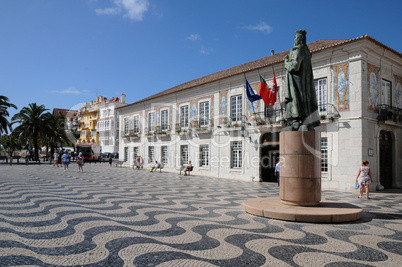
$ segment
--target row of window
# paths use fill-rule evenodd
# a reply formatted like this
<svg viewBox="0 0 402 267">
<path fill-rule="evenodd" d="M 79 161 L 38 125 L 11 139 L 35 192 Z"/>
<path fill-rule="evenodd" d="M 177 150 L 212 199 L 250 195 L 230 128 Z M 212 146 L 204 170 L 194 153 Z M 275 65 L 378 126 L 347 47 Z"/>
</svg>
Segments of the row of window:
<svg viewBox="0 0 402 267">
<path fill-rule="evenodd" d="M 231 144 L 231 168 L 241 168 L 243 163 L 242 152 L 242 141 L 233 141 Z M 326 136 L 321 139 L 321 170 L 324 174 L 328 172 L 328 140 Z M 205 144 L 199 146 L 199 167 L 209 167 L 210 163 L 210 149 L 209 145 Z M 188 145 L 180 145 L 180 164 L 183 165 L 188 164 L 189 160 L 189 149 Z M 168 152 L 168 146 L 161 146 L 161 158 L 160 162 L 165 165 L 169 163 Z M 155 146 L 148 146 L 148 163 L 152 163 L 156 160 L 155 153 Z M 134 159 L 136 159 L 139 154 L 139 147 L 133 147 Z M 128 147 L 125 147 L 124 160 L 127 161 L 128 159 Z"/>
<path fill-rule="evenodd" d="M 105 110 L 102 110 L 101 113 L 101 117 L 108 117 L 112 115 L 113 115 L 113 111 L 109 109 Z"/>
<path fill-rule="evenodd" d="M 113 120 L 107 119 L 109 120 L 101 120 L 97 122 L 97 129 L 100 130 L 107 128 L 113 128 L 114 126 L 114 120 Z"/>
<path fill-rule="evenodd" d="M 321 114 L 326 114 L 327 110 L 327 78 L 315 80 L 316 93 Z M 243 95 L 235 95 L 230 98 L 230 118 L 231 122 L 238 122 L 242 121 L 243 113 Z M 209 126 L 210 114 L 210 105 L 209 101 L 199 102 L 199 111 L 198 118 L 199 122 L 198 127 Z M 140 132 L 140 118 L 138 114 L 132 118 L 126 117 L 124 119 L 124 134 L 128 135 L 130 130 L 136 133 Z M 188 128 L 190 119 L 189 105 L 182 105 L 179 109 L 179 124 L 180 128 Z M 161 131 L 165 131 L 169 130 L 169 113 L 168 109 L 160 111 L 160 120 L 161 118 L 160 127 Z M 155 112 L 148 112 L 148 131 L 151 132 L 155 131 L 156 127 L 156 116 Z M 270 108 L 266 108 L 266 110 Z"/>
<path fill-rule="evenodd" d="M 242 141 L 235 141 L 231 143 L 231 168 L 242 168 Z M 209 145 L 205 144 L 199 146 L 199 167 L 210 167 L 210 149 Z M 189 149 L 188 145 L 180 145 L 180 165 L 185 165 L 189 163 Z M 160 162 L 165 165 L 169 163 L 168 150 L 168 146 L 161 146 L 161 158 Z M 155 146 L 148 146 L 148 163 L 152 163 L 156 161 L 155 152 Z M 124 161 L 127 161 L 128 159 L 129 148 L 125 146 L 124 153 Z M 139 147 L 134 147 L 133 149 L 134 159 L 136 159 L 139 154 Z"/>
<path fill-rule="evenodd" d="M 93 137 L 96 137 L 97 133 L 97 131 L 96 130 L 92 130 L 90 135 Z M 86 137 L 87 133 L 87 131 L 82 131 L 81 134 L 82 137 Z"/>
<path fill-rule="evenodd" d="M 199 102 L 198 127 L 205 127 L 210 125 L 210 105 L 209 101 Z M 130 131 L 136 133 L 140 132 L 140 115 L 136 115 L 132 117 L 124 117 L 123 122 L 124 126 L 123 131 L 124 135 L 128 135 Z M 232 109 L 231 116 L 233 120 L 240 121 L 242 116 L 242 95 L 232 96 L 232 103 L 236 106 Z M 181 129 L 189 127 L 190 119 L 189 105 L 182 105 L 179 109 L 179 126 Z M 169 115 L 169 109 L 165 109 L 160 111 L 160 131 L 166 131 L 170 130 Z M 156 129 L 156 114 L 154 111 L 148 113 L 148 117 L 147 126 L 149 132 L 154 132 Z"/>
<path fill-rule="evenodd" d="M 242 141 L 235 141 L 231 143 L 231 168 L 242 168 Z M 328 172 L 328 141 L 326 137 L 321 138 L 321 171 L 325 173 Z M 201 167 L 208 167 L 210 163 L 210 158 L 209 160 L 210 152 L 209 145 L 199 145 L 199 156 L 200 154 L 199 165 Z M 183 165 L 188 164 L 189 158 L 189 150 L 188 145 L 181 145 L 180 150 L 180 164 Z M 168 146 L 161 146 L 161 164 L 168 164 Z M 156 160 L 155 155 L 155 146 L 148 146 L 148 163 L 152 163 Z M 139 147 L 134 147 L 134 158 L 136 158 L 139 153 Z M 128 149 L 126 146 L 125 151 L 125 162 L 128 158 Z"/>
</svg>

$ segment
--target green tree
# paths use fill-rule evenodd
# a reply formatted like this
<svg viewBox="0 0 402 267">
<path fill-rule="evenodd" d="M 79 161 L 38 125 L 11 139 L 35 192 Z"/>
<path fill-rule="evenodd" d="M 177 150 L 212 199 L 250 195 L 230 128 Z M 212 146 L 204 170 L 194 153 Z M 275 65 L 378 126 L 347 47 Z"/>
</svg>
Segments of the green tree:
<svg viewBox="0 0 402 267">
<path fill-rule="evenodd" d="M 11 124 L 8 120 L 7 118 L 9 115 L 8 108 L 13 108 L 17 109 L 17 108 L 14 104 L 10 103 L 9 104 L 9 99 L 5 96 L 0 95 L 0 137 L 2 133 L 6 133 L 7 134 L 9 129 L 11 132 Z"/>
<path fill-rule="evenodd" d="M 6 134 L 7 135 L 2 135 L 0 138 L 0 143 L 5 152 L 9 155 L 10 159 L 10 165 L 12 165 L 12 157 L 14 156 L 14 152 L 19 149 L 21 148 L 21 143 L 19 139 L 17 138 L 15 138 Z"/>
<path fill-rule="evenodd" d="M 19 136 L 21 140 L 26 140 L 33 143 L 34 148 L 34 157 L 37 162 L 38 160 L 39 137 L 50 130 L 47 124 L 47 117 L 50 115 L 46 115 L 45 111 L 49 110 L 43 105 L 38 106 L 36 103 L 32 103 L 27 107 L 22 108 L 19 113 L 15 114 L 12 118 L 12 124 L 16 123 L 19 124 L 13 131 L 13 135 Z"/>
</svg>

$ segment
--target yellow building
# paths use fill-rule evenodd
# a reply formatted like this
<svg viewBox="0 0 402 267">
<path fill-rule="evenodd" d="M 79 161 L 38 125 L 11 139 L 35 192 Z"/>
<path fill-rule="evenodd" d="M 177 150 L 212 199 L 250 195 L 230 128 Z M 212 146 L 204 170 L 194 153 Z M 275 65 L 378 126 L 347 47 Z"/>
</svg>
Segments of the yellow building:
<svg viewBox="0 0 402 267">
<path fill-rule="evenodd" d="M 103 97 L 97 97 L 95 102 L 91 100 L 91 103 L 85 103 L 85 105 L 81 107 L 77 114 L 78 120 L 78 129 L 77 129 L 80 134 L 80 136 L 76 143 L 76 144 L 91 143 L 99 145 L 99 134 L 97 131 L 97 122 L 99 118 L 99 108 L 101 103 L 105 101 Z"/>
</svg>

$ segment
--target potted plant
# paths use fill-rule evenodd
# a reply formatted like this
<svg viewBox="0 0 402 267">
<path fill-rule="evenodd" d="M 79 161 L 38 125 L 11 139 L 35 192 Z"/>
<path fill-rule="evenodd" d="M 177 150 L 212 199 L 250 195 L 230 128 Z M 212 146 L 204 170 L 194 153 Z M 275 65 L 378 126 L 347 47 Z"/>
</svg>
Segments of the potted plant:
<svg viewBox="0 0 402 267">
<path fill-rule="evenodd" d="M 168 133 L 165 131 L 162 131 L 158 132 L 158 135 L 163 137 L 164 136 L 168 136 Z"/>
</svg>

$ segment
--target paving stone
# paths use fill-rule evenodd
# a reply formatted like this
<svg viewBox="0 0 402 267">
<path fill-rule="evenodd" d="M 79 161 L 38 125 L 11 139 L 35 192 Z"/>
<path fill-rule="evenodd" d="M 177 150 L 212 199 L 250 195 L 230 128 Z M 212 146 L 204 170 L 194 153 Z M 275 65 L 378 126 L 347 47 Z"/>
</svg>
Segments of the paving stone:
<svg viewBox="0 0 402 267">
<path fill-rule="evenodd" d="M 78 167 L 72 164 L 67 172 L 47 164 L 25 166 L 0 164 L 0 266 L 400 266 L 402 259 L 402 195 L 400 190 L 372 192 L 369 200 L 356 198 L 357 191 L 338 191 L 326 190 L 322 192 L 322 199 L 346 202 L 362 208 L 364 213 L 362 219 L 348 223 L 329 224 L 289 222 L 255 216 L 245 213 L 242 205 L 247 199 L 279 197 L 279 189 L 275 183 L 254 183 L 197 176 L 182 176 L 172 173 L 155 173 L 127 168 L 112 168 L 107 164 L 85 164 L 83 173 L 78 173 Z"/>
</svg>

